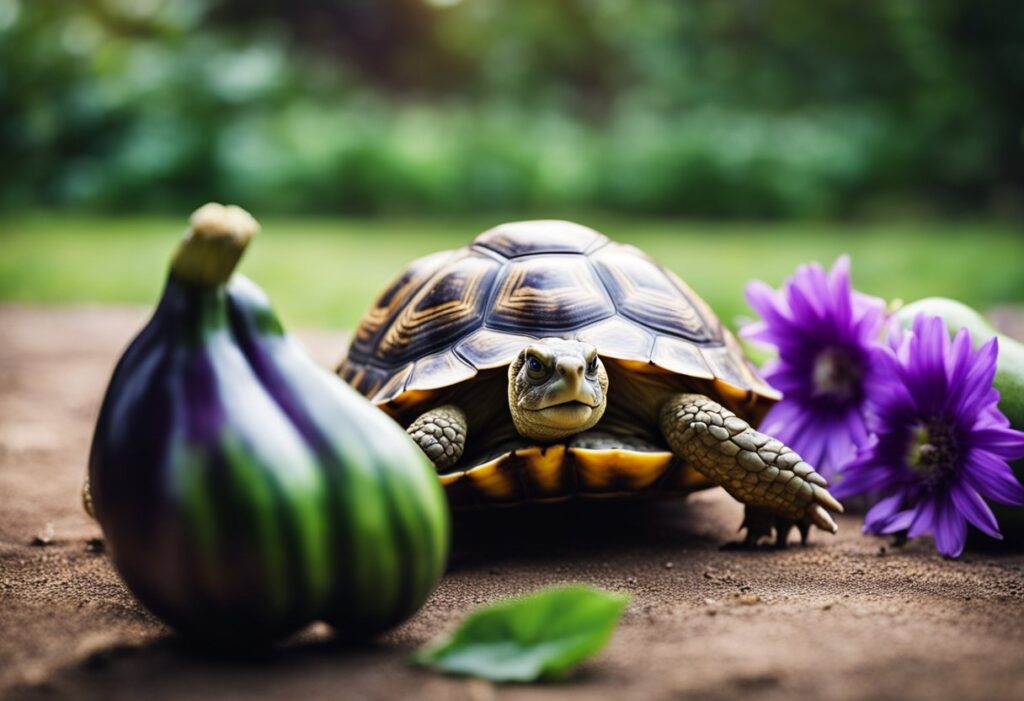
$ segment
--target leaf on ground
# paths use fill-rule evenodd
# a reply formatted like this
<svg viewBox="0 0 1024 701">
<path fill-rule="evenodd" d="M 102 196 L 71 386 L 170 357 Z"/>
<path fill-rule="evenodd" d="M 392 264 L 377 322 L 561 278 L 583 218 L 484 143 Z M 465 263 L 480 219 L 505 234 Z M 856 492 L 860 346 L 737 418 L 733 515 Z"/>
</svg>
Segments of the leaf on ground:
<svg viewBox="0 0 1024 701">
<path fill-rule="evenodd" d="M 600 650 L 608 640 L 628 600 L 628 596 L 580 585 L 570 585 L 550 589 L 481 607 L 469 614 L 454 633 L 430 643 L 413 656 L 415 663 L 449 673 L 469 675 L 496 681 L 514 681 L 523 682 L 561 678 L 578 663 Z"/>
</svg>

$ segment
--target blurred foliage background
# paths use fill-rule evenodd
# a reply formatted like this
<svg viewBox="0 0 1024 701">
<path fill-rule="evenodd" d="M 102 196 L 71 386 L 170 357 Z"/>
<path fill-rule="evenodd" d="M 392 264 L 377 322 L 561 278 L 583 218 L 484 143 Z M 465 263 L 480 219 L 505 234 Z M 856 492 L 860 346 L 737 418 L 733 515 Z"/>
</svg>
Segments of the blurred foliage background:
<svg viewBox="0 0 1024 701">
<path fill-rule="evenodd" d="M 236 202 L 268 212 L 367 214 L 608 210 L 623 213 L 712 217 L 823 217 L 900 209 L 1017 214 L 1024 188 L 1024 4 L 1019 1 L 898 0 L 893 2 L 758 0 L 731 2 L 663 0 L 298 0 L 0 0 L 0 204 L 9 209 L 27 206 L 182 212 L 209 198 Z"/>
<path fill-rule="evenodd" d="M 151 303 L 159 290 L 169 252 L 188 212 L 210 199 L 241 204 L 255 213 L 268 230 L 245 264 L 292 321 L 350 327 L 389 276 L 415 255 L 458 244 L 503 219 L 562 215 L 642 246 L 689 281 L 730 322 L 743 313 L 742 284 L 752 276 L 777 284 L 798 262 L 852 252 L 857 284 L 887 298 L 947 294 L 979 306 L 1024 301 L 1024 130 L 1024 1 L 894 0 L 890 2 L 766 0 L 291 0 L 0 0 L 0 299 L 61 302 L 87 300 Z"/>
</svg>

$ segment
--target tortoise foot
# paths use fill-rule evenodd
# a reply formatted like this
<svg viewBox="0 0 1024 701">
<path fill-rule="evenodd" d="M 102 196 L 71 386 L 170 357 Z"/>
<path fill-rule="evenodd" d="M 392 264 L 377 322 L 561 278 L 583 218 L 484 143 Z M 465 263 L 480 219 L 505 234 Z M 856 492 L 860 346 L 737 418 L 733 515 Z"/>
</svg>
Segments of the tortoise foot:
<svg viewBox="0 0 1024 701">
<path fill-rule="evenodd" d="M 674 453 L 746 505 L 761 508 L 796 525 L 811 524 L 834 534 L 839 529 L 829 512 L 842 513 L 844 507 L 827 491 L 825 479 L 788 447 L 777 440 L 755 430 L 743 419 L 708 397 L 695 394 L 680 394 L 669 399 L 662 408 L 660 420 L 663 436 Z M 753 536 L 760 539 L 767 527 L 759 525 Z"/>
<path fill-rule="evenodd" d="M 467 421 L 465 413 L 459 407 L 449 404 L 427 411 L 415 420 L 406 430 L 439 471 L 451 467 L 461 458 L 465 447 L 467 431 Z"/>
<path fill-rule="evenodd" d="M 807 545 L 810 530 L 812 523 L 811 519 L 807 518 L 797 521 L 784 517 L 764 508 L 747 505 L 745 509 L 745 515 L 739 530 L 746 530 L 744 539 L 735 545 L 745 548 L 755 548 L 774 537 L 774 548 L 784 548 L 788 546 L 789 534 L 795 526 L 800 534 L 800 542 L 803 547 Z"/>
</svg>

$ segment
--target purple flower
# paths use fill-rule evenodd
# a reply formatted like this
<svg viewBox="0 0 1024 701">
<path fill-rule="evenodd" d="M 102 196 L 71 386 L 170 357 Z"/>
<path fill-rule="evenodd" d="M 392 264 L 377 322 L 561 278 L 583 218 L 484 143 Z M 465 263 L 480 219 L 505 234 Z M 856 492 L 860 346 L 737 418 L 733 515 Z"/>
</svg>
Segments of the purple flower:
<svg viewBox="0 0 1024 701">
<path fill-rule="evenodd" d="M 773 345 L 778 349 L 778 357 L 763 367 L 764 378 L 783 393 L 784 398 L 770 410 L 759 428 L 789 445 L 826 477 L 833 477 L 855 456 L 857 448 L 867 442 L 869 435 L 866 425 L 866 401 L 878 376 L 870 360 L 872 348 L 877 345 L 884 318 L 884 301 L 853 291 L 850 284 L 849 257 L 841 256 L 827 274 L 819 264 L 802 265 L 778 292 L 759 280 L 752 282 L 746 288 L 747 300 L 763 320 L 746 325 L 740 332 L 747 338 Z"/>
<path fill-rule="evenodd" d="M 1015 506 L 1024 503 L 1024 489 L 1014 476 L 1006 461 L 1024 457 L 1024 433 L 1009 428 L 1009 422 L 997 408 L 998 392 L 992 387 L 998 349 L 995 337 L 974 352 L 969 332 L 962 328 L 952 342 L 941 318 L 921 314 L 915 318 L 912 332 L 895 334 L 890 347 L 879 346 L 872 357 L 889 378 L 873 392 L 869 426 L 875 437 L 845 469 L 843 479 L 832 492 L 840 498 L 863 492 L 875 492 L 884 496 L 865 516 L 865 532 L 886 533 L 907 530 L 910 537 L 932 532 L 940 554 L 957 557 L 965 546 L 967 521 L 994 538 L 1001 538 L 996 520 L 983 498 Z"/>
</svg>

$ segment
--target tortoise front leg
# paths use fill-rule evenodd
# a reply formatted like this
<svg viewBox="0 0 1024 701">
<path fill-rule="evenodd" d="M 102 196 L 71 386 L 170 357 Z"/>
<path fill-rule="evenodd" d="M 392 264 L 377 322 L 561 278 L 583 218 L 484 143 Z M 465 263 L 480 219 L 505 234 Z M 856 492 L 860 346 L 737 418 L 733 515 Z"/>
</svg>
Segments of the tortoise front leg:
<svg viewBox="0 0 1024 701">
<path fill-rule="evenodd" d="M 815 470 L 781 442 L 751 428 L 748 423 L 706 396 L 695 394 L 679 394 L 669 399 L 662 408 L 660 416 L 661 431 L 672 451 L 716 484 L 722 486 L 735 498 L 752 508 L 747 511 L 766 512 L 798 524 L 813 524 L 834 534 L 838 527 L 827 511 L 842 513 L 842 507 L 826 489 L 827 483 Z M 744 521 L 755 540 L 764 534 L 762 525 Z"/>
<path fill-rule="evenodd" d="M 467 433 L 467 420 L 464 411 L 456 405 L 451 404 L 438 407 L 422 414 L 407 427 L 407 432 L 439 470 L 447 469 L 457 463 L 464 451 Z"/>
</svg>

